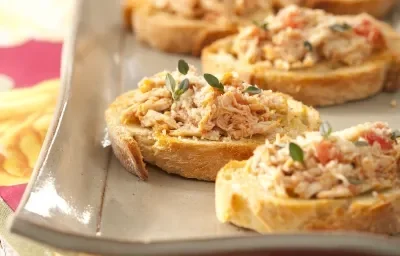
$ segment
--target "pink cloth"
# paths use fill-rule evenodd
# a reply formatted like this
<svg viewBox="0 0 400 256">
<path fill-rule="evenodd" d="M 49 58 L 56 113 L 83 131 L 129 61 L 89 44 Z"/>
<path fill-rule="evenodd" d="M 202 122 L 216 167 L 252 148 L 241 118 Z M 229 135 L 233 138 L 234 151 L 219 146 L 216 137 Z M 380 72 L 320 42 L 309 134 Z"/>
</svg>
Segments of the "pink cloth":
<svg viewBox="0 0 400 256">
<path fill-rule="evenodd" d="M 60 73 L 60 60 L 62 44 L 58 43 L 54 43 L 34 41 L 28 41 L 28 42 L 19 46 L 7 48 L 0 48 L 0 73 L 4 74 L 10 77 L 14 80 L 16 87 L 29 87 L 41 81 L 59 77 Z"/>
<path fill-rule="evenodd" d="M 26 187 L 26 184 L 21 184 L 23 185 L 19 185 L 4 187 L 0 187 L 0 196 L 14 212 L 18 206 L 20 202 Z"/>
<path fill-rule="evenodd" d="M 0 48 L 0 74 L 4 74 L 13 79 L 16 87 L 29 87 L 46 80 L 58 78 L 60 74 L 60 63 L 62 43 L 56 43 L 37 41 L 32 40 L 18 46 L 5 48 Z M 0 187 L 0 197 L 9 205 L 11 209 L 15 211 L 21 199 L 27 184 L 13 186 Z"/>
</svg>

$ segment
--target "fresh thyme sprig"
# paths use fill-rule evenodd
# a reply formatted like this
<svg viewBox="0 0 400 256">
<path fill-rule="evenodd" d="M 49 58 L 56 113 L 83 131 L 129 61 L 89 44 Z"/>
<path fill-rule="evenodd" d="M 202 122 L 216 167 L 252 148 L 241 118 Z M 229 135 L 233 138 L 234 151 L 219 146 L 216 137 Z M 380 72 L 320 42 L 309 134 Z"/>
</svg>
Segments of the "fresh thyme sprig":
<svg viewBox="0 0 400 256">
<path fill-rule="evenodd" d="M 259 88 L 255 86 L 250 86 L 246 88 L 243 92 L 245 93 L 254 94 L 258 94 L 262 92 L 263 91 Z"/>
<path fill-rule="evenodd" d="M 400 131 L 398 130 L 396 130 L 392 132 L 391 137 L 392 140 L 397 140 L 395 139 L 400 138 Z"/>
<path fill-rule="evenodd" d="M 178 69 L 181 74 L 185 75 L 187 74 L 189 70 L 189 65 L 183 60 L 181 58 L 178 62 Z"/>
<path fill-rule="evenodd" d="M 308 51 L 312 52 L 313 50 L 313 45 L 308 41 L 304 41 L 304 46 Z"/>
<path fill-rule="evenodd" d="M 349 30 L 353 28 L 348 24 L 346 23 L 339 24 L 339 23 L 336 24 L 332 25 L 329 27 L 332 31 L 339 32 L 344 32 Z"/>
<path fill-rule="evenodd" d="M 264 22 L 253 21 L 253 24 L 266 31 L 268 31 L 268 25 L 269 25 L 268 23 L 263 21 Z"/>
<path fill-rule="evenodd" d="M 214 75 L 206 73 L 205 75 L 204 73 L 204 77 L 208 84 L 213 87 L 217 89 L 222 92 L 224 92 L 224 87 L 220 82 Z"/>
<path fill-rule="evenodd" d="M 289 145 L 289 151 L 291 158 L 295 161 L 299 162 L 304 163 L 304 153 L 301 147 L 295 143 L 291 142 Z"/>
<path fill-rule="evenodd" d="M 332 128 L 329 122 L 326 121 L 322 123 L 320 127 L 320 134 L 326 139 L 330 136 L 332 132 Z"/>
<path fill-rule="evenodd" d="M 179 100 L 180 96 L 188 90 L 189 88 L 190 83 L 188 78 L 183 79 L 177 87 L 176 82 L 173 76 L 169 73 L 167 73 L 165 81 L 166 86 L 171 93 L 174 100 L 175 101 Z M 185 75 L 187 74 L 189 70 L 189 66 L 185 61 L 181 59 L 178 63 L 178 70 L 181 74 Z"/>
</svg>

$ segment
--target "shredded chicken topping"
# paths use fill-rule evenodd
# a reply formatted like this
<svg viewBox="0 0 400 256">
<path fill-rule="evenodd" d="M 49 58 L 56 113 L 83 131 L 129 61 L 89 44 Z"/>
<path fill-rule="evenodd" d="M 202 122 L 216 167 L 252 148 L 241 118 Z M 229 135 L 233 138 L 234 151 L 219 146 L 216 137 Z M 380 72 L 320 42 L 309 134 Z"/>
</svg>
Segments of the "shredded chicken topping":
<svg viewBox="0 0 400 256">
<path fill-rule="evenodd" d="M 297 138 L 294 142 L 301 147 L 304 153 L 304 162 L 294 161 L 291 156 L 288 144 L 277 141 L 273 143 L 268 142 L 257 148 L 253 157 L 248 161 L 247 169 L 261 180 L 264 187 L 279 197 L 309 198 L 338 198 L 355 196 L 366 192 L 377 191 L 398 186 L 400 173 L 400 140 L 393 137 L 392 131 L 386 123 L 377 122 L 359 125 L 333 134 L 326 138 L 322 136 L 317 132 L 311 132 Z"/>
<path fill-rule="evenodd" d="M 253 25 L 242 28 L 240 32 L 235 38 L 230 52 L 241 61 L 248 63 L 264 62 L 272 67 L 284 70 L 312 67 L 319 62 L 326 61 L 341 65 L 351 66 L 360 64 L 375 52 L 386 47 L 383 35 L 373 18 L 365 14 L 351 17 L 347 16 L 335 16 L 320 10 L 309 9 L 292 5 L 283 9 L 276 15 L 271 15 L 258 25 Z"/>
<path fill-rule="evenodd" d="M 171 12 L 177 15 L 192 19 L 197 19 L 214 20 L 219 17 L 223 15 L 224 13 L 228 14 L 241 16 L 246 15 L 260 9 L 270 9 L 270 0 L 153 0 L 153 4 L 156 8 L 161 9 L 165 11 Z"/>
<path fill-rule="evenodd" d="M 301 116 L 296 116 L 295 111 L 288 111 L 293 105 L 288 105 L 288 96 L 268 90 L 259 90 L 256 94 L 244 92 L 250 85 L 239 80 L 235 73 L 225 73 L 219 81 L 223 86 L 224 92 L 209 85 L 203 77 L 196 74 L 195 68 L 191 66 L 188 73 L 184 75 L 177 71 L 170 73 L 178 85 L 185 79 L 189 80 L 188 88 L 179 98 L 174 100 L 170 91 L 166 85 L 166 72 L 159 73 L 149 78 L 142 79 L 139 83 L 139 89 L 132 93 L 132 103 L 125 111 L 122 116 L 122 123 L 139 123 L 143 127 L 151 128 L 172 136 L 193 137 L 211 140 L 248 138 L 254 135 L 265 135 L 274 132 L 281 132 L 286 125 L 297 125 L 296 130 L 307 130 L 307 123 L 295 123 L 296 120 L 302 120 Z M 296 107 L 300 109 L 304 106 L 299 103 Z M 301 109 L 299 113 L 304 114 Z"/>
</svg>

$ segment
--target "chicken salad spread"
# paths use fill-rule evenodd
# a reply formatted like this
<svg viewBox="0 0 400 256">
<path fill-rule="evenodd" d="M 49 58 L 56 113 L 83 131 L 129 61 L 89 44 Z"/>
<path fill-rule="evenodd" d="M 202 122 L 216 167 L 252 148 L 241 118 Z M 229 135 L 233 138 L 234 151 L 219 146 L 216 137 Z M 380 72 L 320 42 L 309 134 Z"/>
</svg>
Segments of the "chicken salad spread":
<svg viewBox="0 0 400 256">
<path fill-rule="evenodd" d="M 231 139 L 238 140 L 244 138 L 250 138 L 256 135 L 266 135 L 282 131 L 287 125 L 293 125 L 299 130 L 308 130 L 307 115 L 307 107 L 286 95 L 268 90 L 263 90 L 241 81 L 234 72 L 228 72 L 218 78 L 210 74 L 198 75 L 196 69 L 183 61 L 180 61 L 178 70 L 171 72 L 164 71 L 149 77 L 143 78 L 139 83 L 139 89 L 131 92 L 130 97 L 130 106 L 125 109 L 121 117 L 121 122 L 125 124 L 134 123 L 172 136 L 181 137 L 197 138 L 209 140 Z M 294 110 L 291 102 L 297 103 Z"/>
<path fill-rule="evenodd" d="M 373 18 L 366 14 L 362 14 L 355 16 L 337 16 L 315 9 L 302 8 L 295 5 L 291 5 L 279 11 L 276 15 L 270 15 L 264 20 L 242 28 L 230 46 L 229 53 L 242 62 L 252 64 L 261 62 L 270 67 L 285 70 L 290 70 L 313 67 L 324 61 L 343 66 L 352 66 L 361 64 L 374 53 L 386 48 L 385 40 L 382 32 Z"/>
<path fill-rule="evenodd" d="M 321 132 L 310 132 L 298 137 L 290 143 L 283 143 L 278 140 L 273 143 L 267 141 L 265 145 L 260 146 L 255 150 L 254 155 L 247 163 L 246 168 L 251 175 L 256 175 L 264 188 L 270 193 L 282 198 L 323 199 L 343 198 L 356 196 L 368 192 L 379 191 L 399 186 L 400 164 L 400 133 L 389 128 L 388 124 L 380 122 L 363 124 L 341 131 L 331 133 L 331 128 L 321 129 Z"/>
</svg>

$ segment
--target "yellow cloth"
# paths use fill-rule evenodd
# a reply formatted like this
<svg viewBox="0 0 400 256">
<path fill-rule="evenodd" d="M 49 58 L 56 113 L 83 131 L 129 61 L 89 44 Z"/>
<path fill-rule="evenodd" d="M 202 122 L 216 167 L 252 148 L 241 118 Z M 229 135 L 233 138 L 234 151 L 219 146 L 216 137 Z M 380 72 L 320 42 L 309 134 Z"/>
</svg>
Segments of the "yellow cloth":
<svg viewBox="0 0 400 256">
<path fill-rule="evenodd" d="M 0 92 L 0 186 L 22 184 L 28 182 L 45 136 L 53 115 L 58 93 L 59 84 L 59 80 L 49 80 L 32 87 L 3 92 Z"/>
</svg>

